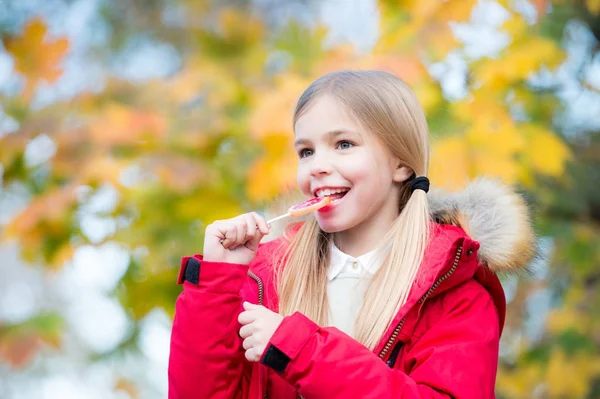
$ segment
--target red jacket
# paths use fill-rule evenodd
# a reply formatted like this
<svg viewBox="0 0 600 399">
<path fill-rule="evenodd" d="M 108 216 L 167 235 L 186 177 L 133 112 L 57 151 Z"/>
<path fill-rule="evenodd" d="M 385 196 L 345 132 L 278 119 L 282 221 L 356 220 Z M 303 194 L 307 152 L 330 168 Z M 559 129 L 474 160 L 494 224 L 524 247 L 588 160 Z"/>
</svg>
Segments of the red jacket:
<svg viewBox="0 0 600 399">
<path fill-rule="evenodd" d="M 242 309 L 242 300 L 261 304 L 276 312 L 279 308 L 270 260 L 282 243 L 280 239 L 261 245 L 255 259 L 248 265 L 205 262 L 200 255 L 182 258 L 179 281 L 185 287 L 177 300 L 171 340 L 169 368 L 169 399 L 211 398 L 295 399 L 300 395 L 304 398 L 390 398 L 398 399 L 433 398 L 480 399 L 494 398 L 494 387 L 498 361 L 499 342 L 505 315 L 505 297 L 498 278 L 490 269 L 495 260 L 486 261 L 479 255 L 480 244 L 469 237 L 462 228 L 453 225 L 433 223 L 432 236 L 417 278 L 408 299 L 373 352 L 335 327 L 320 327 L 299 312 L 286 317 L 273 336 L 259 364 L 245 360 L 237 318 Z M 521 248 L 520 255 L 524 263 L 531 254 Z M 461 216 L 457 214 L 454 218 L 458 224 Z M 524 243 L 521 239 L 513 250 Z"/>
</svg>

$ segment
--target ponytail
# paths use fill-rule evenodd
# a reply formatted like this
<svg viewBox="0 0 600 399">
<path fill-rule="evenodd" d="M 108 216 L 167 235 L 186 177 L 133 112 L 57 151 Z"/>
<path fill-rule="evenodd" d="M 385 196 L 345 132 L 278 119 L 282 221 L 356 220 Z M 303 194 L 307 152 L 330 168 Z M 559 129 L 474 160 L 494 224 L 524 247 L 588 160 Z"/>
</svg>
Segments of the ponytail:
<svg viewBox="0 0 600 399">
<path fill-rule="evenodd" d="M 370 280 L 365 292 L 363 304 L 355 323 L 355 338 L 369 348 L 374 349 L 401 307 L 406 301 L 416 277 L 423 258 L 425 249 L 429 239 L 429 226 L 430 218 L 426 192 L 422 190 L 416 190 L 408 194 L 408 198 L 399 216 L 395 221 L 385 238 L 383 243 L 390 243 L 389 251 L 383 261 L 382 265 Z"/>
</svg>

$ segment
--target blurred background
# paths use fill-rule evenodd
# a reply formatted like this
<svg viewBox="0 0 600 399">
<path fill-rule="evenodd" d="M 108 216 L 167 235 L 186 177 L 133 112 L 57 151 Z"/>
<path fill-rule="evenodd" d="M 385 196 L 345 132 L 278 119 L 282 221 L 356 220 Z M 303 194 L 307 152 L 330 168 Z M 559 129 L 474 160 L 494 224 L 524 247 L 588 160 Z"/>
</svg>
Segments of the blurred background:
<svg viewBox="0 0 600 399">
<path fill-rule="evenodd" d="M 600 0 L 77 0 L 0 0 L 0 398 L 165 398 L 167 394 L 167 359 L 174 302 L 182 287 L 175 285 L 181 255 L 201 252 L 204 227 L 213 220 L 269 207 L 280 194 L 293 192 L 296 161 L 291 142 L 291 114 L 297 98 L 313 78 L 340 68 L 371 68 L 389 70 L 411 84 L 428 114 L 433 143 L 431 178 L 433 186 L 458 190 L 477 175 L 493 176 L 515 186 L 530 202 L 540 240 L 540 255 L 527 276 L 502 276 L 510 308 L 502 343 L 497 390 L 498 398 L 600 398 Z"/>
</svg>

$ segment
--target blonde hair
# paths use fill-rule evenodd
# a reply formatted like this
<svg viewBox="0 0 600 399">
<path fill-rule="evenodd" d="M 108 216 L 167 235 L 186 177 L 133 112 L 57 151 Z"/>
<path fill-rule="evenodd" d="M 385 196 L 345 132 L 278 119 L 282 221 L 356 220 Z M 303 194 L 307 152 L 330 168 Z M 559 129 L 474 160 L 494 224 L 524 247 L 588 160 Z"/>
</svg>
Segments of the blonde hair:
<svg viewBox="0 0 600 399">
<path fill-rule="evenodd" d="M 428 129 L 424 112 L 412 90 L 401 80 L 395 76 L 381 71 L 341 71 L 328 74 L 318 79 L 307 88 L 298 101 L 294 115 L 294 125 L 301 115 L 319 96 L 328 95 L 336 99 L 370 132 L 418 176 L 427 176 L 429 154 Z M 354 335 L 357 340 L 373 350 L 391 323 L 398 310 L 406 301 L 417 274 L 427 244 L 430 218 L 426 193 L 420 189 L 410 193 L 410 182 L 400 184 L 398 201 L 399 215 L 386 236 L 383 244 L 387 249 L 382 259 L 382 265 L 369 281 L 364 296 L 363 304 L 355 321 Z M 332 235 L 322 231 L 315 219 L 311 218 L 292 236 L 282 261 L 285 267 L 278 268 L 277 281 L 280 300 L 280 313 L 287 316 L 298 310 L 322 326 L 328 325 L 329 311 L 327 296 L 327 269 L 329 265 Z"/>
</svg>

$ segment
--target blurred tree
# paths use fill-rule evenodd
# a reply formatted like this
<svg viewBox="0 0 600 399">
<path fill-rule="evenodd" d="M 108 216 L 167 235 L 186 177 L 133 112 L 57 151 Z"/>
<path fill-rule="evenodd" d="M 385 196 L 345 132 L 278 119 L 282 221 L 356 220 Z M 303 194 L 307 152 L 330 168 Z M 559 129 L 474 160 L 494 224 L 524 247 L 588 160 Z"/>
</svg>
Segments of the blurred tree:
<svg viewBox="0 0 600 399">
<path fill-rule="evenodd" d="M 579 19 L 598 37 L 600 2 L 594 1 L 532 0 L 533 12 L 521 13 L 508 0 L 497 1 L 505 17 L 500 28 L 509 43 L 493 56 L 470 55 L 455 30 L 470 20 L 477 0 L 380 0 L 380 38 L 369 54 L 359 54 L 349 45 L 326 45 L 327 31 L 321 24 L 281 18 L 292 8 L 311 15 L 312 2 L 270 2 L 195 0 L 104 2 L 100 13 L 109 34 L 108 45 L 89 49 L 105 66 L 141 43 L 167 44 L 174 49 L 174 72 L 167 79 L 131 81 L 111 73 L 100 92 L 83 92 L 72 98 L 37 107 L 35 100 L 40 86 L 54 83 L 69 52 L 69 40 L 49 35 L 44 19 L 29 18 L 22 27 L 3 27 L 2 42 L 23 82 L 21 90 L 3 99 L 3 113 L 17 123 L 17 130 L 0 137 L 0 161 L 3 190 L 27 192 L 26 206 L 3 228 L 4 239 L 18 241 L 23 259 L 47 267 L 47 274 L 61 268 L 79 246 L 117 242 L 130 252 L 129 267 L 114 293 L 135 323 L 157 306 L 172 315 L 174 301 L 181 288 L 174 284 L 181 255 L 200 251 L 205 223 L 266 206 L 278 195 L 293 188 L 296 157 L 291 146 L 291 116 L 296 99 L 311 80 L 328 71 L 344 68 L 376 68 L 391 71 L 406 80 L 418 95 L 428 115 L 434 139 L 431 176 L 434 185 L 455 188 L 482 173 L 522 187 L 535 206 L 538 231 L 551 242 L 548 277 L 519 280 L 510 305 L 497 391 L 501 398 L 594 398 L 600 395 L 599 233 L 600 207 L 598 131 L 569 136 L 558 118 L 564 110 L 560 86 L 547 76 L 566 59 L 562 45 L 569 21 Z M 44 313 L 18 324 L 0 326 L 0 356 L 16 368 L 28 366 L 44 343 L 60 351 L 62 322 L 60 313 Z M 107 186 L 118 191 L 116 206 L 94 214 L 116 227 L 95 239 L 81 227 L 88 199 Z M 433 77 L 432 71 L 451 54 L 463 60 L 467 68 L 462 95 L 452 97 L 443 90 L 443 77 Z M 549 291 L 553 307 L 540 337 L 528 337 L 526 329 L 533 296 Z M 50 138 L 57 151 L 42 162 L 28 161 L 27 150 L 40 137 Z M 135 388 L 125 379 L 115 388 L 135 395 Z M 585 56 L 581 69 L 592 63 L 599 46 Z M 581 90 L 599 91 L 580 75 Z M 119 351 L 136 340 L 135 333 L 124 341 Z"/>
</svg>

